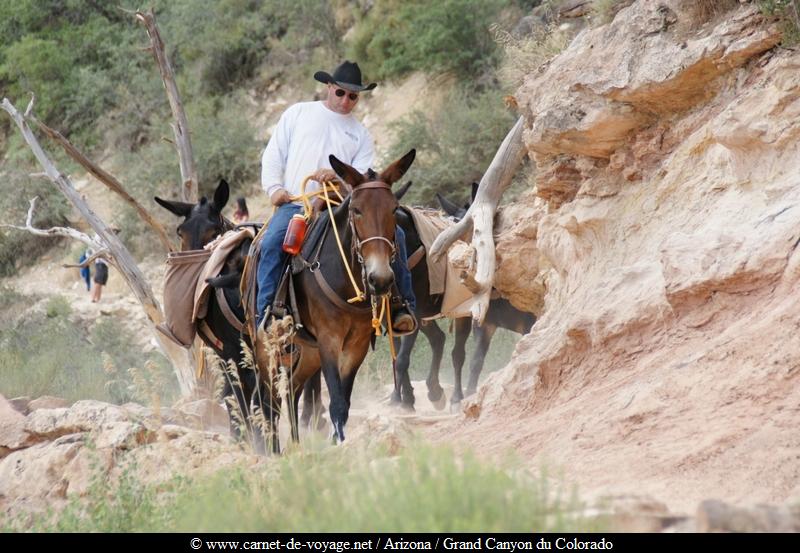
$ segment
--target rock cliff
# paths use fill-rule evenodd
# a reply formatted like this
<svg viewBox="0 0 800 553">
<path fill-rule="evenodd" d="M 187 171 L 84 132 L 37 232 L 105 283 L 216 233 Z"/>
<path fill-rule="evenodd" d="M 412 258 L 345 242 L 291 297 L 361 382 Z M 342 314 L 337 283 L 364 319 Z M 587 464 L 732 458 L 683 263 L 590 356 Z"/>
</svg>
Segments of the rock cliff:
<svg viewBox="0 0 800 553">
<path fill-rule="evenodd" d="M 800 52 L 779 48 L 780 30 L 747 2 L 707 22 L 697 18 L 690 1 L 668 0 L 661 2 L 639 1 L 620 11 L 609 25 L 582 31 L 564 52 L 529 77 L 515 96 L 526 121 L 525 144 L 538 169 L 534 191 L 499 222 L 497 287 L 516 304 L 541 316 L 530 334 L 522 339 L 509 366 L 491 377 L 469 406 L 462 426 L 472 444 L 490 431 L 501 438 L 491 449 L 512 446 L 531 458 L 553 461 L 588 490 L 646 491 L 682 511 L 711 496 L 740 502 L 800 500 L 800 337 L 800 253 Z"/>
</svg>

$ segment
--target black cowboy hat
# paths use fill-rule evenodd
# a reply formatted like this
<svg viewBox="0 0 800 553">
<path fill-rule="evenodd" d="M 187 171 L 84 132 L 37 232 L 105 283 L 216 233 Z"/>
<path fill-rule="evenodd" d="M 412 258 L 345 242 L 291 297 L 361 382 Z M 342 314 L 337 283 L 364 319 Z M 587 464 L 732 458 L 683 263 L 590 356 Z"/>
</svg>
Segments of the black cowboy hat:
<svg viewBox="0 0 800 553">
<path fill-rule="evenodd" d="M 362 77 L 360 69 L 357 64 L 346 60 L 334 70 L 333 75 L 323 71 L 319 71 L 314 74 L 314 78 L 321 83 L 328 84 L 332 83 L 344 89 L 354 92 L 368 91 L 373 89 L 377 86 L 377 82 L 364 86 L 361 83 Z"/>
</svg>

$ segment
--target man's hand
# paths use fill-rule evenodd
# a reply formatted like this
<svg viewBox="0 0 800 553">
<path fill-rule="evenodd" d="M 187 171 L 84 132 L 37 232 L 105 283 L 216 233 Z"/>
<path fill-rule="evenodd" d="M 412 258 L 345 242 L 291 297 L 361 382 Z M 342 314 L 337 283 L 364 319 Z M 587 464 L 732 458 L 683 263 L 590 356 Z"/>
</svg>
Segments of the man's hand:
<svg viewBox="0 0 800 553">
<path fill-rule="evenodd" d="M 311 200 L 311 205 L 312 211 L 311 216 L 312 220 L 317 218 L 320 212 L 326 209 L 326 204 L 325 200 L 321 197 L 317 197 Z"/>
<path fill-rule="evenodd" d="M 278 207 L 291 201 L 290 196 L 286 189 L 281 188 L 272 193 L 270 200 L 274 206 Z"/>
<path fill-rule="evenodd" d="M 328 181 L 337 181 L 338 177 L 334 171 L 331 169 L 322 168 L 324 169 L 319 169 L 313 174 L 312 179 L 320 183 Z"/>
</svg>

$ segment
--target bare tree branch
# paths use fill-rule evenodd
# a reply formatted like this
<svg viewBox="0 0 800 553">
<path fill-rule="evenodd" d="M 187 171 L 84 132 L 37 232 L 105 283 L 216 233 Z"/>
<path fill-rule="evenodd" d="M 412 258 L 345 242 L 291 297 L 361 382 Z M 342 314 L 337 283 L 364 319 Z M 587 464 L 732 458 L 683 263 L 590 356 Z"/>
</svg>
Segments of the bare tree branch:
<svg viewBox="0 0 800 553">
<path fill-rule="evenodd" d="M 471 243 L 476 252 L 476 268 L 474 283 L 470 281 L 471 286 L 479 290 L 476 294 L 477 300 L 473 303 L 472 312 L 473 319 L 481 323 L 486 315 L 493 285 L 496 263 L 493 233 L 494 217 L 499 201 L 513 178 L 526 153 L 522 143 L 523 117 L 519 117 L 516 123 L 503 141 L 481 180 L 476 197 L 462 220 L 439 235 L 432 246 L 429 255 L 434 262 L 445 254 L 452 244 L 465 233 L 472 229 L 473 234 Z"/>
<path fill-rule="evenodd" d="M 98 250 L 107 249 L 116 267 L 141 305 L 146 316 L 152 333 L 163 352 L 172 362 L 182 393 L 188 396 L 195 388 L 194 363 L 190 352 L 167 339 L 155 327 L 164 321 L 163 312 L 150 286 L 131 255 L 115 234 L 90 208 L 75 189 L 69 178 L 59 172 L 43 150 L 24 118 L 7 98 L 4 98 L 0 107 L 12 117 L 35 156 L 53 183 L 81 214 L 99 237 L 94 241 L 99 245 Z M 32 207 L 27 218 L 32 221 Z"/>
<path fill-rule="evenodd" d="M 165 52 L 164 45 L 159 32 L 152 9 L 147 12 L 135 11 L 135 17 L 145 28 L 151 41 L 153 55 L 160 71 L 175 122 L 172 126 L 175 137 L 179 159 L 181 175 L 183 183 L 180 196 L 184 202 L 193 203 L 198 202 L 198 182 L 188 124 L 175 80 L 174 72 Z"/>
<path fill-rule="evenodd" d="M 9 228 L 25 231 L 38 236 L 61 236 L 71 238 L 85 243 L 88 247 L 95 248 L 99 248 L 100 244 L 93 240 L 87 235 L 75 229 L 67 227 L 52 227 L 49 229 L 39 229 L 33 226 L 32 222 L 36 204 L 39 198 L 37 196 L 30 200 L 30 205 L 24 226 L 20 226 L 9 224 L 0 224 L 0 227 Z"/>
<path fill-rule="evenodd" d="M 31 94 L 31 98 L 26 108 L 24 115 L 26 117 L 28 117 L 32 111 L 35 101 L 35 96 L 32 92 Z"/>
<path fill-rule="evenodd" d="M 128 193 L 120 182 L 112 175 L 98 166 L 86 157 L 67 139 L 59 132 L 47 126 L 32 115 L 27 118 L 32 120 L 47 136 L 54 140 L 76 161 L 102 183 L 118 195 L 135 210 L 157 235 L 162 245 L 167 252 L 175 251 L 175 247 L 170 241 L 164 227 L 134 198 Z"/>
</svg>

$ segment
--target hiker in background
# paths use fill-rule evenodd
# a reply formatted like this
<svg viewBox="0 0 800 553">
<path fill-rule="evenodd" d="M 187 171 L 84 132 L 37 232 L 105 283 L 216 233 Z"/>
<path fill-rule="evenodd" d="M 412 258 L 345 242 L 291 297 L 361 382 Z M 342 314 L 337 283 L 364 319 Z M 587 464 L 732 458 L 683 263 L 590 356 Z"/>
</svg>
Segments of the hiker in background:
<svg viewBox="0 0 800 553">
<path fill-rule="evenodd" d="M 238 197 L 236 200 L 237 204 L 237 208 L 233 215 L 233 220 L 234 224 L 240 224 L 245 222 L 249 220 L 249 211 L 244 197 Z"/>
<path fill-rule="evenodd" d="M 80 277 L 84 280 L 86 285 L 87 291 L 91 291 L 91 272 L 90 267 L 87 265 L 80 268 Z M 83 264 L 93 253 L 92 248 L 87 248 L 81 255 L 79 259 L 79 264 Z"/>
<path fill-rule="evenodd" d="M 94 278 L 95 286 L 92 292 L 92 302 L 96 303 L 100 301 L 103 287 L 106 285 L 108 278 L 108 264 L 106 260 L 100 257 L 95 260 L 95 274 Z"/>
</svg>

